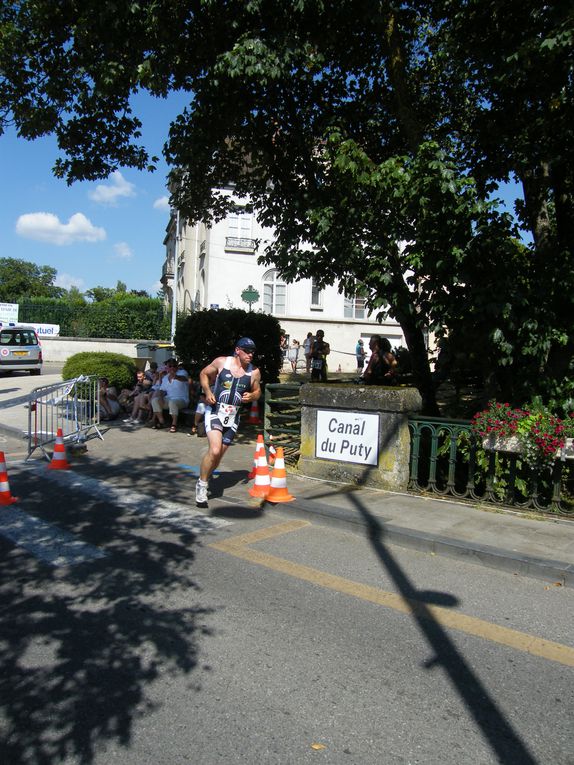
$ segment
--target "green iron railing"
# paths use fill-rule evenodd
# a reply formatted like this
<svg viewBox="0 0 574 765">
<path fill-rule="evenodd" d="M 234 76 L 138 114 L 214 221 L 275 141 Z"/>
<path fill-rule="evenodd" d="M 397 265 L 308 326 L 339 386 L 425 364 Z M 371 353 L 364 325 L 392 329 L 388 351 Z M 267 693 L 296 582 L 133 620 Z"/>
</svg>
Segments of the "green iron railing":
<svg viewBox="0 0 574 765">
<path fill-rule="evenodd" d="M 475 439 L 468 420 L 410 416 L 411 452 L 408 490 L 417 493 L 426 493 L 475 502 L 574 516 L 574 461 L 556 460 L 552 469 L 543 475 L 536 475 L 522 460 L 520 454 L 485 451 Z M 265 442 L 284 447 L 286 461 L 293 463 L 298 460 L 301 437 L 301 407 L 299 399 L 300 383 L 268 384 L 265 391 Z"/>
<path fill-rule="evenodd" d="M 574 499 L 571 495 L 574 477 L 573 463 L 558 459 L 547 473 L 537 474 L 524 463 L 520 454 L 490 451 L 485 451 L 475 438 L 468 421 L 412 416 L 408 418 L 411 435 L 411 449 L 409 491 L 424 492 L 496 505 L 507 505 L 523 509 L 574 515 Z"/>
<path fill-rule="evenodd" d="M 301 407 L 299 399 L 300 384 L 295 383 L 281 384 L 266 384 L 265 391 L 264 424 L 264 434 L 265 442 L 277 446 L 283 446 L 286 461 L 292 462 L 297 460 L 299 453 L 301 437 Z"/>
</svg>

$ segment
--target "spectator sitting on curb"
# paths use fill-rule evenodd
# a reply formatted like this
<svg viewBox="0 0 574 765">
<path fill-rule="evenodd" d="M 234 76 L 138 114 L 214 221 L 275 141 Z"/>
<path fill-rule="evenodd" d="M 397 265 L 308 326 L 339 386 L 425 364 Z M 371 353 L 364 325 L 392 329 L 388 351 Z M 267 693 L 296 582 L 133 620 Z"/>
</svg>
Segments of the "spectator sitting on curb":
<svg viewBox="0 0 574 765">
<path fill-rule="evenodd" d="M 118 401 L 117 391 L 114 387 L 110 387 L 108 378 L 102 377 L 99 381 L 99 394 L 100 416 L 100 420 L 111 420 L 116 418 L 120 411 L 120 405 Z"/>
<path fill-rule="evenodd" d="M 177 429 L 177 421 L 180 410 L 188 406 L 189 402 L 189 376 L 186 370 L 180 367 L 175 359 L 169 359 L 166 363 L 166 371 L 162 377 L 157 396 L 152 396 L 151 405 L 156 421 L 153 427 L 157 429 L 163 428 L 165 424 L 163 414 L 163 409 L 168 409 L 172 420 L 170 428 L 170 433 L 175 433 Z"/>
<path fill-rule="evenodd" d="M 127 410 L 131 410 L 135 398 L 141 393 L 142 393 L 144 388 L 145 374 L 143 370 L 138 370 L 136 373 L 136 378 L 134 386 L 132 389 L 125 388 L 120 393 L 118 397 L 118 401 L 121 407 L 125 408 Z"/>
</svg>

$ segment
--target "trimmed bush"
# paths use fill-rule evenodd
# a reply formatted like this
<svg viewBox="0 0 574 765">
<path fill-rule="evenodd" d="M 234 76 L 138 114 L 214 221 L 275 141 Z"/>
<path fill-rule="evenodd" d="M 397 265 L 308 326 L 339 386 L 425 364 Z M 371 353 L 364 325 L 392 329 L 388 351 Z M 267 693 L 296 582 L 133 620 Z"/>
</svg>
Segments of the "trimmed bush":
<svg viewBox="0 0 574 765">
<path fill-rule="evenodd" d="M 233 355 L 236 341 L 243 336 L 251 337 L 255 342 L 257 349 L 253 364 L 260 369 L 263 384 L 278 382 L 282 361 L 280 347 L 281 328 L 278 320 L 271 315 L 246 311 L 239 309 L 220 309 L 195 312 L 178 321 L 174 342 L 179 359 L 183 362 L 185 368 L 196 380 L 200 370 L 218 356 Z"/>
<path fill-rule="evenodd" d="M 117 387 L 118 392 L 125 388 L 133 388 L 137 368 L 131 358 L 121 354 L 106 352 L 81 352 L 69 357 L 64 366 L 62 374 L 64 380 L 71 379 L 84 375 L 95 375 L 108 378 L 111 386 Z"/>
</svg>

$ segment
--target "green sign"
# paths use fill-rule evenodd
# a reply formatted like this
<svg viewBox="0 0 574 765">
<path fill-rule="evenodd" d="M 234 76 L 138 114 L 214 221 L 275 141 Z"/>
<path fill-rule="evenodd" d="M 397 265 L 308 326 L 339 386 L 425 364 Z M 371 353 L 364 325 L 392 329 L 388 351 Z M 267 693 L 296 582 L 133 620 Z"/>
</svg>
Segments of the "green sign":
<svg viewBox="0 0 574 765">
<path fill-rule="evenodd" d="M 252 304 L 258 302 L 260 297 L 260 293 L 251 285 L 250 285 L 241 293 L 241 297 L 243 301 L 249 304 L 250 311 Z"/>
</svg>

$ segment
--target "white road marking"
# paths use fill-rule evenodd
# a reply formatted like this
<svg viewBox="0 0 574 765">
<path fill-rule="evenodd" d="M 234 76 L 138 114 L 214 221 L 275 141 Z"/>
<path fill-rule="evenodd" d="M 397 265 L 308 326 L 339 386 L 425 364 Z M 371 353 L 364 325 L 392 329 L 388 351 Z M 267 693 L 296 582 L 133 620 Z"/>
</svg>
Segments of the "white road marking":
<svg viewBox="0 0 574 765">
<path fill-rule="evenodd" d="M 22 470 L 42 474 L 42 480 L 49 480 L 64 488 L 87 494 L 91 500 L 104 501 L 133 513 L 146 516 L 151 522 L 168 526 L 194 534 L 206 533 L 233 524 L 229 520 L 210 517 L 193 508 L 155 498 L 127 489 L 116 487 L 98 480 L 67 471 L 51 471 L 46 469 L 46 463 L 35 465 L 20 463 Z M 82 541 L 72 534 L 52 524 L 30 515 L 13 503 L 8 506 L 0 506 L 0 534 L 52 567 L 71 566 L 106 557 L 109 553 Z"/>
<path fill-rule="evenodd" d="M 107 553 L 91 545 L 84 543 L 70 533 L 18 509 L 13 505 L 0 507 L 0 534 L 26 550 L 44 562 L 54 567 L 75 565 L 100 558 L 106 557 Z"/>
<path fill-rule="evenodd" d="M 201 533 L 231 525 L 231 521 L 220 518 L 211 517 L 202 513 L 193 507 L 165 500 L 159 499 L 128 489 L 113 486 L 108 483 L 69 471 L 48 471 L 43 464 L 40 468 L 34 468 L 37 472 L 42 471 L 43 478 L 47 478 L 64 487 L 81 491 L 88 494 L 90 498 L 105 501 L 124 508 L 131 512 L 149 517 L 152 522 L 158 522 L 172 526 L 177 529 L 194 533 Z"/>
</svg>

